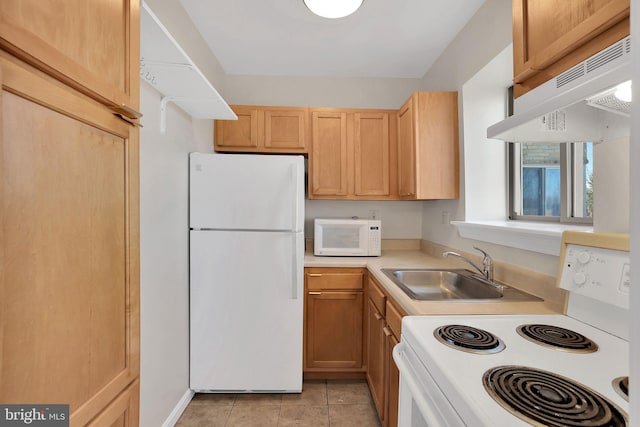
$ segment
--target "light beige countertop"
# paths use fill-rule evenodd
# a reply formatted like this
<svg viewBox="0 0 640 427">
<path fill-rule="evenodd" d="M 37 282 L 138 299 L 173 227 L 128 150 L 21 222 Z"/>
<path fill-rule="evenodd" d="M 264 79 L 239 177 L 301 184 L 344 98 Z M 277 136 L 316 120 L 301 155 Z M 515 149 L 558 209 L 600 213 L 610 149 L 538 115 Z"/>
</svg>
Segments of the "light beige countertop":
<svg viewBox="0 0 640 427">
<path fill-rule="evenodd" d="M 462 301 L 420 301 L 411 299 L 382 272 L 381 268 L 467 268 L 467 265 L 453 259 L 432 256 L 419 250 L 383 250 L 381 257 L 318 257 L 307 251 L 304 262 L 305 267 L 322 267 L 367 268 L 370 273 L 409 315 L 418 315 L 475 314 L 540 314 L 559 313 L 563 312 L 565 302 L 555 285 L 554 279 L 537 273 L 515 268 L 516 273 L 505 273 L 503 277 L 495 276 L 498 280 L 508 285 L 535 295 L 545 300 L 538 302 Z M 514 282 L 510 282 L 507 278 L 512 278 L 521 282 L 521 286 Z M 496 270 L 506 270 L 502 268 Z"/>
</svg>

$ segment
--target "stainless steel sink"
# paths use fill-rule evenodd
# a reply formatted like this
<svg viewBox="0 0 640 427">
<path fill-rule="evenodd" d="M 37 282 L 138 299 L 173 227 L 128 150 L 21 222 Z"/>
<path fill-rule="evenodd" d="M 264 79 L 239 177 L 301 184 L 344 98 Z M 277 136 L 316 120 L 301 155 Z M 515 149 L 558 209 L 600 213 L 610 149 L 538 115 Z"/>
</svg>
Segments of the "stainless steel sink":
<svg viewBox="0 0 640 427">
<path fill-rule="evenodd" d="M 542 299 L 502 284 L 488 283 L 481 277 L 471 271 L 463 269 L 382 269 L 383 273 L 389 278 L 412 299 L 433 301 L 440 300 L 488 300 L 521 301 L 540 301 Z"/>
</svg>

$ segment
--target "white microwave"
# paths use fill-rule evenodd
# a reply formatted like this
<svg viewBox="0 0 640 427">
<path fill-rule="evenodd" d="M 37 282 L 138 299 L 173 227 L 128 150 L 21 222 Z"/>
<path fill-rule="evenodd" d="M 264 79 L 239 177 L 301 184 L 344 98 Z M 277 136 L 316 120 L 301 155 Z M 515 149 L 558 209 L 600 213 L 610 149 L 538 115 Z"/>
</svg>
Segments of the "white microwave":
<svg viewBox="0 0 640 427">
<path fill-rule="evenodd" d="M 314 254 L 317 256 L 381 256 L 381 221 L 377 220 L 345 219 L 315 219 L 314 224 Z"/>
</svg>

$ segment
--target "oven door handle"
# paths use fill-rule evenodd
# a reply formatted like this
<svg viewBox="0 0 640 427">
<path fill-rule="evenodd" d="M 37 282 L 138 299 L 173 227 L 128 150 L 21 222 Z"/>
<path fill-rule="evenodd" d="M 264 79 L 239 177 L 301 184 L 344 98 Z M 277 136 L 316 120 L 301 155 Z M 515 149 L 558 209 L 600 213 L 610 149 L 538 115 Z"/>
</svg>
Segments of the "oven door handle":
<svg viewBox="0 0 640 427">
<path fill-rule="evenodd" d="M 439 414 L 435 414 L 424 395 L 422 388 L 415 379 L 415 372 L 405 360 L 403 356 L 405 349 L 405 344 L 401 342 L 394 347 L 392 354 L 393 354 L 393 358 L 401 374 L 401 381 L 407 385 L 410 391 L 413 400 L 421 413 L 426 420 L 440 420 L 441 418 Z M 429 426 L 440 427 L 445 427 L 440 422 L 436 422 L 436 424 L 429 423 Z"/>
</svg>

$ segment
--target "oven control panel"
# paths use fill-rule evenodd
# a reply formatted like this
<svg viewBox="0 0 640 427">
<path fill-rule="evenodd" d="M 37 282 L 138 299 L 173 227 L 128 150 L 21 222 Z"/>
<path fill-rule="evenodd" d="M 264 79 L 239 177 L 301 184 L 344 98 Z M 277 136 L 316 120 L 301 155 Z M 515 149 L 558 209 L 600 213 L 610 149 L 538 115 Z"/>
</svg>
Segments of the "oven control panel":
<svg viewBox="0 0 640 427">
<path fill-rule="evenodd" d="M 572 292 L 586 296 L 599 301 L 625 308 L 629 308 L 630 280 L 630 257 L 627 251 L 609 249 L 573 244 L 567 244 L 561 267 L 561 275 L 559 286 Z"/>
</svg>

